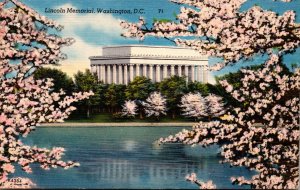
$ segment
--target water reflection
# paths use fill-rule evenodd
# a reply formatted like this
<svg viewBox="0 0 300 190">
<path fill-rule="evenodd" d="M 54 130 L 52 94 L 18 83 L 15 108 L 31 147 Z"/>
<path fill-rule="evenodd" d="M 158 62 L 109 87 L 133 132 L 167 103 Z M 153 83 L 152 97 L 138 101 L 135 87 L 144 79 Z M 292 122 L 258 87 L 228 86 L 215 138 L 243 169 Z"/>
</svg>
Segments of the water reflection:
<svg viewBox="0 0 300 190">
<path fill-rule="evenodd" d="M 123 142 L 123 149 L 126 151 L 133 151 L 137 148 L 137 144 L 139 144 L 135 141 L 131 140 L 127 140 Z"/>
<path fill-rule="evenodd" d="M 218 188 L 239 188 L 235 186 L 232 186 L 229 179 L 233 175 L 238 176 L 242 174 L 250 177 L 251 173 L 241 168 L 231 168 L 227 165 L 218 164 L 220 159 L 217 155 L 218 147 L 212 147 L 205 149 L 198 147 L 193 148 L 179 144 L 168 144 L 159 146 L 153 142 L 162 136 L 166 136 L 176 133 L 183 128 L 169 127 L 156 128 L 152 127 L 144 127 L 140 128 L 132 127 L 117 127 L 109 128 L 103 127 L 99 128 L 59 128 L 40 128 L 36 133 L 31 136 L 29 143 L 43 147 L 62 146 L 66 148 L 67 152 L 65 158 L 80 162 L 81 166 L 70 170 L 55 169 L 48 171 L 41 170 L 37 165 L 33 167 L 34 174 L 24 176 L 31 177 L 40 188 L 110 188 L 145 189 L 154 188 L 167 189 L 182 188 L 189 189 L 193 188 L 197 189 L 196 186 L 185 181 L 185 175 L 193 172 L 197 173 L 200 179 L 206 180 L 211 179 L 216 183 Z"/>
<path fill-rule="evenodd" d="M 106 179 L 114 179 L 119 182 L 122 181 L 134 181 L 141 178 L 141 176 L 147 176 L 147 179 L 151 181 L 156 181 L 158 177 L 164 179 L 168 179 L 177 178 L 181 176 L 184 176 L 189 173 L 194 172 L 198 170 L 202 164 L 194 163 L 193 162 L 181 164 L 176 163 L 172 164 L 161 163 L 155 162 L 145 162 L 139 163 L 121 159 L 99 159 L 97 163 L 93 167 L 87 166 L 81 166 L 79 169 L 86 179 L 90 179 L 92 178 L 97 180 Z M 205 167 L 201 167 L 202 169 Z"/>
</svg>

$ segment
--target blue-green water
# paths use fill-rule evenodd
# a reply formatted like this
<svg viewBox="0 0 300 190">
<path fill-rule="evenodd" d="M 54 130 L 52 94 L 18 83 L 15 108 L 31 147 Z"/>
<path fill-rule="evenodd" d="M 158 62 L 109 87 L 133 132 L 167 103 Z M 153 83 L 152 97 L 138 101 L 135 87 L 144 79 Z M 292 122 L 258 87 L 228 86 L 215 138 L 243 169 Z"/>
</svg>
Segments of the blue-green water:
<svg viewBox="0 0 300 190">
<path fill-rule="evenodd" d="M 50 148 L 50 147 L 59 146 L 65 147 L 67 151 L 64 160 L 75 160 L 81 163 L 81 167 L 65 170 L 60 168 L 47 171 L 40 169 L 38 165 L 33 165 L 33 173 L 28 175 L 21 172 L 22 176 L 28 176 L 36 183 L 39 188 L 124 188 L 128 189 L 147 188 L 179 189 L 182 188 L 189 189 L 193 188 L 197 189 L 197 186 L 184 180 L 186 175 L 192 172 L 197 173 L 198 177 L 203 180 L 211 179 L 217 184 L 217 188 L 241 188 L 238 186 L 232 186 L 230 182 L 230 176 L 238 176 L 242 175 L 250 177 L 252 173 L 242 168 L 231 168 L 227 165 L 223 164 L 218 164 L 221 158 L 217 156 L 218 148 L 214 147 L 206 148 L 185 146 L 180 144 L 170 144 L 158 146 L 152 143 L 160 137 L 176 133 L 182 129 L 181 127 L 93 127 L 87 128 L 39 128 L 34 132 L 25 140 L 26 144 Z"/>
</svg>

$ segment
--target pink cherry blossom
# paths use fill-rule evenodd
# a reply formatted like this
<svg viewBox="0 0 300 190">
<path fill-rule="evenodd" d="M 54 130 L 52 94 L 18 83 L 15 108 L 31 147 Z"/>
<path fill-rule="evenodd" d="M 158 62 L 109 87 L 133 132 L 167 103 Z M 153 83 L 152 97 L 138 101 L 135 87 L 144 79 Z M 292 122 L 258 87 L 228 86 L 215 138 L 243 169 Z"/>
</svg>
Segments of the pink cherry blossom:
<svg viewBox="0 0 300 190">
<path fill-rule="evenodd" d="M 202 117 L 207 116 L 207 107 L 205 98 L 202 97 L 200 93 L 192 94 L 194 93 L 190 93 L 185 95 L 181 97 L 181 104 L 178 106 L 182 108 L 183 115 L 188 117 L 197 118 L 199 118 L 198 119 Z"/>
<path fill-rule="evenodd" d="M 143 106 L 147 117 L 154 116 L 158 118 L 161 115 L 166 115 L 166 98 L 162 96 L 160 92 L 154 92 L 149 95 L 149 96 L 144 103 L 143 101 L 142 104 Z"/>
<path fill-rule="evenodd" d="M 6 164 L 3 164 L 1 168 L 3 169 L 3 171 L 10 173 L 14 173 L 15 170 L 13 165 L 8 163 L 4 163 Z"/>
<path fill-rule="evenodd" d="M 186 180 L 196 184 L 201 188 L 199 189 L 216 189 L 216 185 L 210 180 L 206 182 L 203 182 L 198 180 L 196 174 L 194 173 L 191 174 L 186 176 Z"/>
<path fill-rule="evenodd" d="M 196 50 L 201 54 L 215 56 L 223 58 L 223 63 L 212 65 L 211 69 L 218 70 L 229 64 L 232 64 L 242 59 L 246 59 L 259 54 L 272 52 L 274 47 L 278 48 L 280 54 L 288 52 L 300 46 L 300 31 L 299 24 L 295 23 L 295 11 L 288 11 L 279 16 L 275 12 L 264 10 L 260 6 L 255 6 L 242 12 L 240 10 L 242 5 L 247 0 L 205 0 L 201 1 L 185 0 L 170 0 L 175 3 L 187 5 L 189 7 L 182 7 L 175 21 L 165 22 L 158 21 L 153 23 L 151 28 L 146 22 L 144 18 L 140 18 L 139 23 L 130 23 L 122 20 L 121 27 L 126 30 L 123 34 L 124 37 L 133 37 L 142 40 L 147 36 L 154 36 L 171 40 L 178 46 L 189 47 Z"/>
<path fill-rule="evenodd" d="M 300 90 L 300 69 L 296 69 L 294 73 L 287 77 L 284 73 L 281 65 L 281 61 L 277 55 L 271 55 L 269 60 L 264 63 L 262 68 L 257 70 L 242 70 L 243 76 L 241 80 L 243 85 L 238 89 L 227 89 L 230 84 L 226 81 L 221 81 L 223 86 L 241 104 L 238 107 L 228 110 L 224 116 L 220 117 L 221 121 L 214 121 L 206 123 L 201 122 L 194 126 L 192 130 L 184 130 L 175 135 L 160 139 L 160 143 L 180 142 L 186 144 L 193 145 L 198 144 L 204 146 L 208 146 L 215 143 L 220 145 L 223 162 L 226 162 L 233 166 L 243 166 L 257 172 L 250 180 L 243 177 L 232 177 L 231 179 L 235 184 L 244 185 L 251 185 L 252 188 L 267 189 L 277 188 L 282 189 L 297 189 L 299 186 L 299 145 L 300 136 L 299 123 L 300 100 L 299 96 Z M 188 178 L 203 188 L 202 182 L 197 180 L 192 175 Z M 263 88 L 259 87 L 263 83 Z"/>
<path fill-rule="evenodd" d="M 10 0 L 10 4 L 6 1 L 0 3 L 0 83 L 0 168 L 0 176 L 1 188 L 28 188 L 34 185 L 28 178 L 17 178 L 20 182 L 21 186 L 15 184 L 13 178 L 9 180 L 8 176 L 16 171 L 14 165 L 19 164 L 24 171 L 28 173 L 32 172 L 30 165 L 34 163 L 39 163 L 44 169 L 54 168 L 58 166 L 67 168 L 79 165 L 73 161 L 65 162 L 61 160 L 64 153 L 64 148 L 58 148 L 49 149 L 26 146 L 20 139 L 21 136 L 25 137 L 41 123 L 48 122 L 61 122 L 68 117 L 75 108 L 70 105 L 73 103 L 85 99 L 92 95 L 92 92 L 84 92 L 74 93 L 73 96 L 65 96 L 64 92 L 54 93 L 49 90 L 54 85 L 51 79 L 40 80 L 36 80 L 31 76 L 32 70 L 48 64 L 55 64 L 64 57 L 60 50 L 62 46 L 71 44 L 74 40 L 70 39 L 66 39 L 46 33 L 46 31 L 35 26 L 37 22 L 47 28 L 62 29 L 59 25 L 36 12 L 17 0 Z M 45 48 L 32 47 L 32 43 L 42 44 Z M 25 49 L 16 47 L 17 43 L 29 47 Z M 11 63 L 12 58 L 19 63 Z M 11 78 L 6 76 L 11 74 Z"/>
<path fill-rule="evenodd" d="M 137 115 L 137 106 L 135 102 L 136 101 L 128 100 L 127 100 L 122 107 L 123 108 L 122 111 L 122 115 L 124 116 L 131 117 L 135 117 L 133 116 Z"/>
</svg>

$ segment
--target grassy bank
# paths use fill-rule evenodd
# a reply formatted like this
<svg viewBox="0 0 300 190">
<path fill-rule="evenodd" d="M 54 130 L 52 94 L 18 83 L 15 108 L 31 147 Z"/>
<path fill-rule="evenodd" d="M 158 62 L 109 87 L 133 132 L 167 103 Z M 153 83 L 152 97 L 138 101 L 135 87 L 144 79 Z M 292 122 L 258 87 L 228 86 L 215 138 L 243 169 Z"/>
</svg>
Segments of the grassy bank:
<svg viewBox="0 0 300 190">
<path fill-rule="evenodd" d="M 118 123 L 118 122 L 122 123 L 126 122 L 131 123 L 178 123 L 191 122 L 195 122 L 195 120 L 182 117 L 177 117 L 174 119 L 173 119 L 169 116 L 162 117 L 158 122 L 155 118 L 145 118 L 141 119 L 137 118 L 129 119 L 124 118 L 120 119 L 116 119 L 110 114 L 104 113 L 100 113 L 102 114 L 95 114 L 90 116 L 90 118 L 86 118 L 85 115 L 78 115 L 80 114 L 73 115 L 68 119 L 64 122 L 69 123 L 115 123 L 115 122 Z"/>
</svg>

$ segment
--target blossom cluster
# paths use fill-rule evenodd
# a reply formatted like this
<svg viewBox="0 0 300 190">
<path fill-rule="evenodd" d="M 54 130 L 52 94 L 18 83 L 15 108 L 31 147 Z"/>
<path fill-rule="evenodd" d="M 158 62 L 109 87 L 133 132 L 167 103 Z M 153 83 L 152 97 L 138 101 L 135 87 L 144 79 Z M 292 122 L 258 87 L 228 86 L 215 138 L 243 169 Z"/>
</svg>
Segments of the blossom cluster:
<svg viewBox="0 0 300 190">
<path fill-rule="evenodd" d="M 161 115 L 166 115 L 166 98 L 162 96 L 160 92 L 154 92 L 149 95 L 149 96 L 144 103 L 143 101 L 142 104 L 143 106 L 147 117 L 153 116 L 158 117 Z"/>
<path fill-rule="evenodd" d="M 221 85 L 241 104 L 220 117 L 223 120 L 196 124 L 192 130 L 184 130 L 176 135 L 160 139 L 160 143 L 173 142 L 181 142 L 186 144 L 207 146 L 215 143 L 220 145 L 224 161 L 234 166 L 242 166 L 258 172 L 250 180 L 243 177 L 231 177 L 232 182 L 241 185 L 249 185 L 253 188 L 297 189 L 299 185 L 299 118 L 300 104 L 299 100 L 300 86 L 300 70 L 298 69 L 292 74 L 285 74 L 280 58 L 283 54 L 294 52 L 300 43 L 300 25 L 295 22 L 295 11 L 287 11 L 281 15 L 271 11 L 264 10 L 256 5 L 242 12 L 240 8 L 247 0 L 170 0 L 174 3 L 188 5 L 182 8 L 175 21 L 158 21 L 150 25 L 141 17 L 139 23 L 129 23 L 123 20 L 120 25 L 127 30 L 125 37 L 136 37 L 143 39 L 147 36 L 155 36 L 171 40 L 178 45 L 192 48 L 202 54 L 223 58 L 222 62 L 212 65 L 211 69 L 218 70 L 229 64 L 261 54 L 269 53 L 269 60 L 263 64 L 263 68 L 256 70 L 242 70 L 243 76 L 241 89 L 236 89 L 226 81 L 221 81 Z M 204 188 L 194 174 L 187 179 Z M 291 0 L 281 0 L 286 3 Z"/>
<path fill-rule="evenodd" d="M 125 21 L 121 21 L 121 26 L 127 31 L 122 34 L 126 37 L 134 37 L 142 40 L 147 36 L 153 36 L 165 38 L 174 41 L 177 45 L 191 48 L 196 50 L 201 54 L 212 56 L 223 57 L 223 61 L 210 67 L 213 70 L 218 70 L 229 64 L 232 64 L 242 59 L 246 59 L 254 55 L 262 53 L 268 53 L 272 52 L 275 46 L 280 53 L 290 52 L 299 47 L 300 41 L 300 28 L 299 24 L 295 23 L 295 15 L 294 11 L 288 11 L 279 16 L 275 12 L 264 10 L 260 6 L 255 6 L 245 11 L 240 12 L 240 8 L 246 0 L 203 0 L 199 1 L 189 0 L 170 0 L 174 3 L 188 5 L 188 7 L 182 7 L 176 21 L 163 22 L 159 21 L 155 22 L 150 26 L 146 23 L 145 19 L 141 17 L 138 23 L 130 23 Z"/>
<path fill-rule="evenodd" d="M 182 108 L 183 115 L 190 117 L 198 118 L 203 117 L 207 115 L 206 110 L 207 110 L 205 98 L 202 97 L 200 93 L 194 93 L 196 94 L 190 93 L 189 93 L 181 97 L 181 104 L 178 106 Z"/>
<path fill-rule="evenodd" d="M 197 179 L 197 175 L 194 173 L 191 174 L 186 176 L 186 180 L 196 184 L 202 189 L 216 189 L 216 185 L 210 180 L 206 182 L 203 182 Z"/>
<path fill-rule="evenodd" d="M 221 115 L 225 112 L 224 104 L 221 97 L 218 96 L 213 94 L 209 94 L 208 96 L 204 97 L 202 97 L 200 93 L 188 93 L 181 98 L 181 104 L 178 106 L 182 108 L 183 115 L 187 116 L 188 117 L 198 118 L 205 117 L 217 117 Z"/>
<path fill-rule="evenodd" d="M 58 30 L 62 29 L 59 25 L 36 12 L 17 0 L 4 1 L 0 3 L 0 181 L 1 187 L 5 188 L 9 187 L 14 188 L 13 180 L 9 179 L 9 175 L 15 172 L 15 165 L 20 165 L 23 170 L 28 173 L 32 172 L 30 165 L 37 162 L 44 169 L 55 168 L 58 166 L 67 168 L 79 165 L 73 161 L 69 161 L 65 162 L 61 160 L 65 150 L 59 147 L 55 147 L 51 149 L 27 146 L 22 142 L 20 137 L 25 137 L 39 125 L 46 122 L 63 122 L 75 108 L 70 104 L 87 98 L 94 94 L 91 92 L 83 92 L 75 93 L 71 96 L 65 96 L 64 91 L 56 92 L 52 92 L 53 83 L 51 79 L 39 80 L 35 80 L 32 75 L 36 69 L 44 65 L 53 64 L 66 57 L 61 52 L 61 47 L 65 45 L 69 45 L 74 41 L 68 38 L 64 39 L 55 34 L 48 34 L 46 29 L 51 28 Z M 18 178 L 25 187 L 31 186 L 33 183 L 24 178 Z"/>
<path fill-rule="evenodd" d="M 223 86 L 236 100 L 240 102 L 240 106 L 236 107 L 228 112 L 223 116 L 221 121 L 214 121 L 206 123 L 201 122 L 194 126 L 192 130 L 185 130 L 175 135 L 160 139 L 160 143 L 175 142 L 179 142 L 192 145 L 198 145 L 207 146 L 213 144 L 220 144 L 221 154 L 224 158 L 223 162 L 227 162 L 233 166 L 243 166 L 251 170 L 258 172 L 249 179 L 234 176 L 231 178 L 232 182 L 241 185 L 249 185 L 253 188 L 282 189 L 297 189 L 299 186 L 299 142 L 300 138 L 299 123 L 300 99 L 299 101 L 300 85 L 300 69 L 296 69 L 295 73 L 288 75 L 284 73 L 281 64 L 281 59 L 276 55 L 271 55 L 270 59 L 264 63 L 262 68 L 255 71 L 251 70 L 242 70 L 243 75 L 241 88 L 235 89 L 226 81 L 220 82 Z"/>
<path fill-rule="evenodd" d="M 15 7 L 5 8 L 5 2 L 0 4 L 0 15 L 1 19 L 0 26 L 0 38 L 2 39 L 0 42 L 0 58 L 1 56 L 0 72 L 1 76 L 6 73 L 15 72 L 18 77 L 23 77 L 29 74 L 32 69 L 42 65 L 59 63 L 57 61 L 67 58 L 61 51 L 61 47 L 65 45 L 69 45 L 73 43 L 75 39 L 67 38 L 62 38 L 54 34 L 48 34 L 46 28 L 47 27 L 55 27 L 56 29 L 60 29 L 58 24 L 40 15 L 17 0 L 10 1 L 15 4 Z M 42 23 L 45 26 L 39 26 L 36 22 Z M 18 64 L 14 63 L 18 60 Z"/>
<path fill-rule="evenodd" d="M 133 116 L 137 115 L 137 103 L 136 105 L 135 101 L 129 100 L 127 100 L 122 107 L 122 115 L 124 116 L 131 117 L 135 117 Z"/>
<path fill-rule="evenodd" d="M 66 162 L 60 161 L 64 151 L 64 148 L 54 148 L 50 150 L 42 148 L 25 146 L 19 138 L 21 136 L 25 137 L 41 123 L 50 122 L 62 122 L 76 108 L 70 105 L 71 103 L 85 99 L 92 95 L 92 92 L 74 93 L 73 96 L 63 96 L 65 92 L 53 93 L 49 91 L 53 85 L 50 79 L 44 80 L 39 80 L 35 81 L 32 76 L 22 80 L 13 78 L 11 79 L 1 80 L 0 92 L 0 161 L 1 165 L 0 174 L 0 183 L 7 181 L 8 174 L 15 172 L 14 163 L 18 163 L 24 171 L 29 173 L 31 172 L 30 163 L 40 163 L 42 168 L 47 169 L 59 166 L 66 168 L 78 165 L 73 162 Z"/>
</svg>

